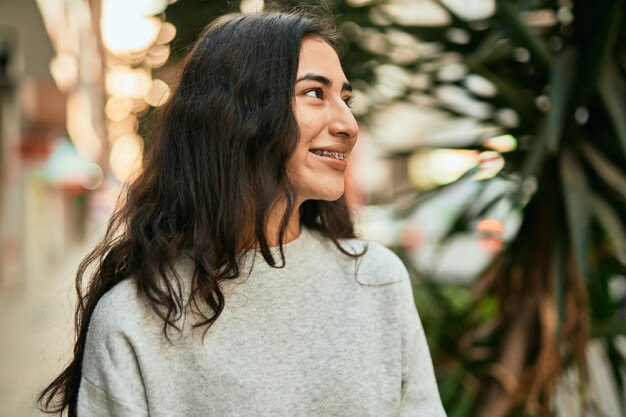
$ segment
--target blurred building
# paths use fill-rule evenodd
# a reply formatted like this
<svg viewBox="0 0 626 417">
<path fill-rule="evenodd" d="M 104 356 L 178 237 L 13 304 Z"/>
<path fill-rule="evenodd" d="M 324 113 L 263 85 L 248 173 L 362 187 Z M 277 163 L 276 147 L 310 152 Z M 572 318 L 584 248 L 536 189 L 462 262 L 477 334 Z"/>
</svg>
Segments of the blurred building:
<svg viewBox="0 0 626 417">
<path fill-rule="evenodd" d="M 81 243 L 84 237 L 87 208 L 87 194 L 94 182 L 102 182 L 102 170 L 97 164 L 81 155 L 68 137 L 67 121 L 77 117 L 68 116 L 68 104 L 73 98 L 71 91 L 62 91 L 52 75 L 60 51 L 74 47 L 77 56 L 81 56 L 81 71 L 94 74 L 88 61 L 100 55 L 96 49 L 82 47 L 86 42 L 70 33 L 79 29 L 81 18 L 91 29 L 89 3 L 85 2 L 82 17 L 72 19 L 71 14 L 65 13 L 64 2 L 5 0 L 0 3 L 0 130 L 1 148 L 0 159 L 2 176 L 0 194 L 1 211 L 0 298 L 16 296 L 30 287 L 35 287 L 50 268 L 61 261 L 69 249 Z M 42 17 L 42 8 L 56 8 L 56 13 L 71 20 L 51 32 L 50 24 L 55 22 L 49 18 L 45 21 Z M 92 95 L 99 94 L 94 84 L 101 81 L 101 76 L 93 79 L 79 80 L 74 90 Z M 103 134 L 95 134 L 96 141 L 101 142 Z M 92 118 L 83 106 L 79 111 Z"/>
</svg>

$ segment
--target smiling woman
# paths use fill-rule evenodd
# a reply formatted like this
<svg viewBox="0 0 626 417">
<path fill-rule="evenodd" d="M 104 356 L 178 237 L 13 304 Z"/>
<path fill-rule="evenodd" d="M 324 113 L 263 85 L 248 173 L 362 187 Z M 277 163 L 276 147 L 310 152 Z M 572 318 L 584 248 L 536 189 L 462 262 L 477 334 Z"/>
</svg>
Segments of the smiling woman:
<svg viewBox="0 0 626 417">
<path fill-rule="evenodd" d="M 344 194 L 344 179 L 343 172 L 346 168 L 349 155 L 357 140 L 358 126 L 349 108 L 351 97 L 351 88 L 342 70 L 337 53 L 333 47 L 320 37 L 308 37 L 303 40 L 300 50 L 299 61 L 295 89 L 295 116 L 300 132 L 300 139 L 295 151 L 289 162 L 289 172 L 298 194 L 297 206 L 307 200 L 321 200 L 332 201 L 337 200 Z"/>
<path fill-rule="evenodd" d="M 357 239 L 344 198 L 344 172 L 359 131 L 350 110 L 351 90 L 334 47 L 334 31 L 318 20 L 299 13 L 268 12 L 251 15 L 231 14 L 218 19 L 207 27 L 183 63 L 179 82 L 161 112 L 160 123 L 140 173 L 130 185 L 123 206 L 113 215 L 105 238 L 80 265 L 77 280 L 79 306 L 76 315 L 77 336 L 72 363 L 42 393 L 39 404 L 50 413 L 68 410 L 69 416 L 342 416 L 444 416 L 426 341 L 413 300 L 410 279 L 401 261 L 384 247 Z"/>
</svg>

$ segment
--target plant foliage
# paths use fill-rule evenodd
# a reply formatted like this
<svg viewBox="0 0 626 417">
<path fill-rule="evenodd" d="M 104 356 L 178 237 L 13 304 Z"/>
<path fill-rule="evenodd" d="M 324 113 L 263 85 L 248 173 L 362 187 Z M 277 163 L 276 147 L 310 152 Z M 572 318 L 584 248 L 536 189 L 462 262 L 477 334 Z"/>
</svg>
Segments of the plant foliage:
<svg viewBox="0 0 626 417">
<path fill-rule="evenodd" d="M 345 61 L 349 74 L 372 100 L 365 117 L 397 101 L 414 102 L 446 112 L 453 118 L 471 118 L 501 134 L 509 134 L 517 139 L 517 150 L 501 154 L 506 163 L 495 179 L 513 180 L 515 187 L 497 198 L 509 201 L 510 211 L 522 214 L 519 229 L 495 256 L 472 288 L 421 283 L 415 295 L 433 348 L 445 404 L 450 416 L 548 415 L 552 414 L 557 382 L 568 367 L 578 368 L 583 386 L 579 398 L 585 409 L 593 408 L 584 385 L 587 374 L 586 349 L 590 337 L 604 341 L 617 388 L 624 393 L 624 362 L 615 338 L 626 333 L 623 301 L 611 296 L 610 281 L 626 274 L 626 39 L 625 3 L 617 0 L 581 1 L 495 0 L 492 13 L 469 17 L 461 2 L 434 1 L 446 22 L 433 25 L 410 22 L 396 6 L 402 2 L 405 12 L 426 2 L 369 1 L 359 6 L 335 2 L 349 43 Z M 385 97 L 378 93 L 386 81 L 375 70 L 382 65 L 394 65 L 411 77 L 419 74 L 427 80 L 416 85 L 409 81 Z M 490 213 L 486 210 L 470 212 L 468 203 L 447 237 L 470 230 Z M 448 187 L 428 191 L 414 189 L 412 203 L 398 212 L 405 216 Z M 490 147 L 484 129 L 473 136 L 469 131 L 466 149 L 486 150 Z M 452 86 L 475 104 L 462 106 L 444 98 L 440 92 Z M 471 77 L 485 82 L 495 91 L 486 95 L 467 81 Z M 453 65 L 462 70 L 459 77 L 443 77 L 445 68 Z M 417 53 L 402 53 L 412 42 Z M 477 115 L 474 106 L 487 110 Z M 622 398 L 622 413 L 626 414 L 626 407 Z M 494 179 L 477 180 L 486 184 Z"/>
</svg>

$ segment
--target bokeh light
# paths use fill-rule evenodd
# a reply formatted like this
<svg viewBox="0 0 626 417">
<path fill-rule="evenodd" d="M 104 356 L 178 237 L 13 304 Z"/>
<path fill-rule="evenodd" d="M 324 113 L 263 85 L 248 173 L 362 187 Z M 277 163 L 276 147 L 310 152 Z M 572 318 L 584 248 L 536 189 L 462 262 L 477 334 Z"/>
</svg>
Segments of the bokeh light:
<svg viewBox="0 0 626 417">
<path fill-rule="evenodd" d="M 118 17 L 107 19 L 103 19 L 102 26 L 102 38 L 104 46 L 110 51 L 116 54 L 122 54 L 142 51 L 145 50 L 156 41 L 160 30 L 160 20 L 153 17 L 137 17 L 124 15 L 123 17 Z"/>
<path fill-rule="evenodd" d="M 96 132 L 90 118 L 82 116 L 86 114 L 91 114 L 92 104 L 90 96 L 84 90 L 80 90 L 68 95 L 67 100 L 67 119 L 66 124 L 69 135 L 77 150 L 82 157 L 93 162 L 99 161 L 103 151 L 101 141 L 99 136 Z"/>
<path fill-rule="evenodd" d="M 476 230 L 480 233 L 479 243 L 483 249 L 491 253 L 495 253 L 501 250 L 504 244 L 502 237 L 504 233 L 504 224 L 498 219 L 487 218 L 479 221 L 476 226 Z"/>
<path fill-rule="evenodd" d="M 130 98 L 122 96 L 111 96 L 107 101 L 105 107 L 105 114 L 110 120 L 118 122 L 123 120 L 128 117 L 133 109 L 133 102 Z"/>
<path fill-rule="evenodd" d="M 169 45 L 156 44 L 150 48 L 147 52 L 144 62 L 148 65 L 153 68 L 157 68 L 163 66 L 167 61 L 170 55 L 170 49 Z"/>
<path fill-rule="evenodd" d="M 119 137 L 114 142 L 111 148 L 109 163 L 112 171 L 114 175 L 119 181 L 124 182 L 128 180 L 131 176 L 141 168 L 143 145 L 143 141 L 141 137 L 135 134 L 128 134 Z"/>
<path fill-rule="evenodd" d="M 160 28 L 156 41 L 157 44 L 167 44 L 173 40 L 177 32 L 176 27 L 172 23 L 168 22 L 163 22 Z"/>
<path fill-rule="evenodd" d="M 408 161 L 409 177 L 413 185 L 420 189 L 428 189 L 440 185 L 448 184 L 457 180 L 470 169 L 476 166 L 478 162 L 478 152 L 473 150 L 455 149 L 435 149 L 430 151 L 419 152 L 411 156 Z"/>
<path fill-rule="evenodd" d="M 74 55 L 67 53 L 59 53 L 50 61 L 50 72 L 59 90 L 63 92 L 68 92 L 78 83 L 78 64 Z"/>
<path fill-rule="evenodd" d="M 146 103 L 153 107 L 157 107 L 165 103 L 168 99 L 171 93 L 171 90 L 168 84 L 162 80 L 158 79 L 154 79 L 151 84 L 151 88 L 150 89 L 144 98 Z"/>
<path fill-rule="evenodd" d="M 240 5 L 240 9 L 242 13 L 250 14 L 262 11 L 264 9 L 264 5 L 265 5 L 263 0 L 241 0 Z"/>
<path fill-rule="evenodd" d="M 481 152 L 478 156 L 478 165 L 480 169 L 474 177 L 475 179 L 480 180 L 484 180 L 493 178 L 503 169 L 505 165 L 505 161 L 499 152 L 491 151 Z"/>
<path fill-rule="evenodd" d="M 123 96 L 134 98 L 141 98 L 146 94 L 147 94 L 151 86 L 151 77 L 149 73 L 142 69 L 133 69 L 123 66 L 119 66 L 107 71 L 105 82 L 107 92 L 112 95 Z"/>
<path fill-rule="evenodd" d="M 488 149 L 502 153 L 514 151 L 517 147 L 517 140 L 511 134 L 506 134 L 488 138 L 484 141 L 483 146 Z"/>
<path fill-rule="evenodd" d="M 108 125 L 108 130 L 110 141 L 111 143 L 120 136 L 137 132 L 139 125 L 138 119 L 135 114 L 131 114 L 123 120 L 117 121 L 111 121 Z"/>
</svg>

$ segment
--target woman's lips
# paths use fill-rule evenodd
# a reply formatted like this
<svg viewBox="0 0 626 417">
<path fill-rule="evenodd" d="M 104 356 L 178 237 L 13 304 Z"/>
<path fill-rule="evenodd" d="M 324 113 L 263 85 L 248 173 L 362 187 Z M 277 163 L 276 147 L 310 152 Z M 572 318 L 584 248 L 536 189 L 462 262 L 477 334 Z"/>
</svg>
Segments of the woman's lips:
<svg viewBox="0 0 626 417">
<path fill-rule="evenodd" d="M 346 170 L 347 164 L 347 154 L 346 159 L 342 160 L 336 159 L 332 157 L 318 155 L 312 152 L 309 152 L 310 155 L 321 162 L 334 169 L 342 171 Z"/>
</svg>

